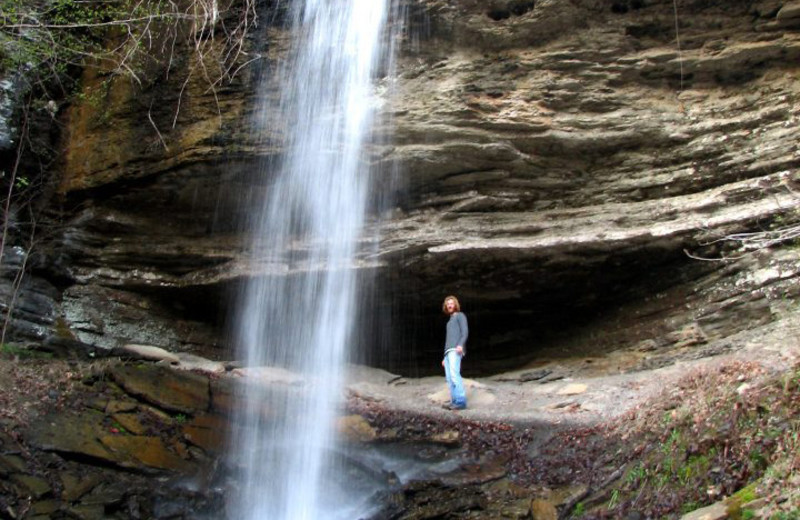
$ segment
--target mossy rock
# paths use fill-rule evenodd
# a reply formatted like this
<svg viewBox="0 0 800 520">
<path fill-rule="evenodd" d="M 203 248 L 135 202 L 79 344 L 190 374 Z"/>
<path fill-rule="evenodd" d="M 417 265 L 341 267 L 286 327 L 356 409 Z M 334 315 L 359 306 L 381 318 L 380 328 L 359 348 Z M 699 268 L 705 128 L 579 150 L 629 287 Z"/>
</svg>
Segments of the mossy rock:
<svg viewBox="0 0 800 520">
<path fill-rule="evenodd" d="M 116 366 L 111 371 L 112 378 L 128 393 L 166 410 L 183 413 L 194 413 L 208 411 L 210 403 L 209 379 L 189 372 L 179 371 L 162 366 L 144 364 L 136 366 Z"/>
</svg>

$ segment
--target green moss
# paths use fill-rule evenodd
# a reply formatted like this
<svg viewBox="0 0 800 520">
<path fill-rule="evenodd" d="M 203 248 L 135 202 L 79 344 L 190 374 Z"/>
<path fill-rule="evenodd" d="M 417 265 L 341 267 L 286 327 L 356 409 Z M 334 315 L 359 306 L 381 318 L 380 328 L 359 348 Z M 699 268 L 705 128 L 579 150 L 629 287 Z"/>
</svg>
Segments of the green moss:
<svg viewBox="0 0 800 520">
<path fill-rule="evenodd" d="M 75 335 L 71 330 L 67 322 L 62 318 L 58 318 L 55 322 L 55 334 L 58 338 L 67 339 L 77 339 Z"/>
<path fill-rule="evenodd" d="M 760 497 L 768 477 L 774 473 L 774 456 L 783 460 L 798 452 L 800 433 L 796 412 L 800 397 L 800 372 L 795 368 L 782 375 L 758 382 L 757 390 L 743 396 L 734 391 L 740 380 L 734 376 L 752 367 L 735 365 L 725 372 L 702 374 L 685 383 L 687 396 L 691 391 L 693 398 L 684 404 L 686 413 L 668 415 L 656 409 L 640 423 L 637 430 L 626 424 L 626 433 L 644 448 L 628 460 L 628 469 L 612 494 L 605 495 L 606 507 L 624 516 L 634 496 L 642 505 L 661 496 L 677 497 L 673 512 L 687 513 L 716 501 L 707 495 L 706 490 L 712 487 L 731 497 L 725 501 L 731 519 L 737 520 L 753 514 L 744 507 Z M 717 474 L 725 476 L 730 483 L 722 485 L 715 479 Z M 786 480 L 784 475 L 774 475 L 773 480 Z"/>
<path fill-rule="evenodd" d="M 19 359 L 49 359 L 53 358 L 53 354 L 48 352 L 43 352 L 8 343 L 4 343 L 0 348 L 0 357 L 8 359 L 18 358 Z"/>
<path fill-rule="evenodd" d="M 800 520 L 800 510 L 796 509 L 788 512 L 780 512 L 775 514 L 770 517 L 770 520 Z"/>
<path fill-rule="evenodd" d="M 730 517 L 734 519 L 740 519 L 744 518 L 747 511 L 742 509 L 744 505 L 753 501 L 759 498 L 756 492 L 756 483 L 754 482 L 736 492 L 729 498 L 726 501 L 727 510 Z"/>
</svg>

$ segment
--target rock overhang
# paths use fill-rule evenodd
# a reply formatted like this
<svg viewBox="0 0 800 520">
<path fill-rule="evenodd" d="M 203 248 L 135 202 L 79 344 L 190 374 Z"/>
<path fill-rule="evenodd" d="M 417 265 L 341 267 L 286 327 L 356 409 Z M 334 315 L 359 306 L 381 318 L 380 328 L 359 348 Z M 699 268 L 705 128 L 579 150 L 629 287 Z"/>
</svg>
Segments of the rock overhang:
<svg viewBox="0 0 800 520">
<path fill-rule="evenodd" d="M 614 304 L 638 305 L 650 290 L 676 290 L 734 269 L 698 263 L 683 253 L 734 231 L 758 229 L 786 216 L 797 203 L 792 191 L 800 159 L 796 153 L 797 71 L 790 59 L 800 47 L 795 31 L 765 26 L 778 12 L 761 2 L 757 11 L 710 2 L 692 6 L 693 24 L 681 28 L 685 48 L 678 50 L 665 28 L 675 27 L 671 2 L 632 3 L 556 2 L 541 0 L 528 9 L 517 2 L 413 2 L 412 22 L 428 15 L 429 29 L 397 59 L 397 78 L 381 90 L 383 116 L 369 158 L 378 168 L 375 201 L 368 242 L 353 265 L 377 294 L 362 297 L 394 317 L 390 337 L 427 346 L 394 363 L 409 370 L 436 351 L 438 300 L 449 291 L 463 293 L 479 325 L 508 348 L 493 351 L 526 354 L 538 348 L 519 333 L 502 334 L 517 322 L 532 331 L 543 327 L 568 333 L 570 318 L 586 325 Z M 249 263 L 240 224 L 253 213 L 258 195 L 270 189 L 270 169 L 258 169 L 281 159 L 279 121 L 267 140 L 258 143 L 244 128 L 254 96 L 248 89 L 256 74 L 219 93 L 224 110 L 211 125 L 208 95 L 189 98 L 181 116 L 187 131 L 165 136 L 172 146 L 168 155 L 157 147 L 137 146 L 110 162 L 105 152 L 88 162 L 97 165 L 63 184 L 76 208 L 56 251 L 63 260 L 60 281 L 142 294 L 221 330 L 239 284 L 251 276 L 287 276 L 303 268 Z M 150 128 L 142 113 L 114 105 L 124 123 L 117 144 Z M 75 134 L 85 146 L 106 137 L 107 129 L 86 124 Z M 676 296 L 660 319 L 689 320 Z M 547 32 L 530 30 L 550 22 Z M 363 336 L 377 338 L 381 330 Z"/>
</svg>

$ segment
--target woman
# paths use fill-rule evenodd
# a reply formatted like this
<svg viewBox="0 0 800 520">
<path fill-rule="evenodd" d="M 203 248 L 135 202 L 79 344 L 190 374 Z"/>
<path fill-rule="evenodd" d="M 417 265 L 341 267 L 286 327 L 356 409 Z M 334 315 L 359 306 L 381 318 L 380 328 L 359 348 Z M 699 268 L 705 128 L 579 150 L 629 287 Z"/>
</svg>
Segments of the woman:
<svg viewBox="0 0 800 520">
<path fill-rule="evenodd" d="M 466 343 L 468 336 L 468 325 L 466 317 L 462 312 L 457 298 L 451 295 L 446 297 L 442 305 L 443 312 L 450 317 L 446 327 L 446 339 L 444 349 L 444 357 L 442 364 L 445 370 L 446 379 L 450 390 L 451 400 L 444 408 L 452 410 L 460 410 L 465 409 L 467 404 L 465 391 L 460 372 L 461 360 L 466 354 Z"/>
</svg>

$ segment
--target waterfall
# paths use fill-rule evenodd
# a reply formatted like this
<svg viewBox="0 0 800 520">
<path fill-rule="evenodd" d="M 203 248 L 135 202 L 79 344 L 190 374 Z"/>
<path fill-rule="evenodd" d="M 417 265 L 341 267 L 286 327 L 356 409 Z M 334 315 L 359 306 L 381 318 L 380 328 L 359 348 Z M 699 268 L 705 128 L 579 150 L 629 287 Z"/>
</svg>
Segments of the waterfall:
<svg viewBox="0 0 800 520">
<path fill-rule="evenodd" d="M 296 0 L 290 7 L 291 47 L 285 66 L 280 69 L 280 121 L 285 127 L 285 153 L 276 173 L 265 163 L 262 174 L 273 175 L 262 211 L 248 222 L 252 235 L 252 279 L 242 291 L 237 311 L 235 339 L 246 367 L 236 433 L 232 433 L 231 450 L 241 469 L 239 489 L 230 509 L 230 518 L 259 520 L 354 519 L 360 496 L 343 488 L 336 462 L 337 442 L 334 423 L 341 410 L 343 374 L 356 313 L 357 281 L 354 263 L 364 224 L 370 186 L 370 173 L 364 150 L 374 120 L 373 79 L 385 53 L 389 0 Z M 275 105 L 261 107 L 256 125 L 266 132 L 274 117 Z"/>
</svg>

